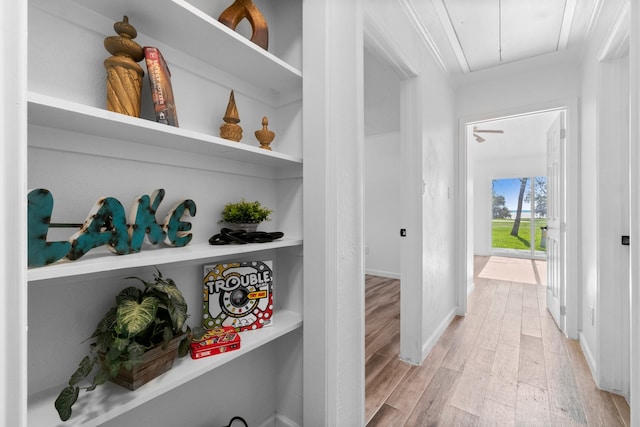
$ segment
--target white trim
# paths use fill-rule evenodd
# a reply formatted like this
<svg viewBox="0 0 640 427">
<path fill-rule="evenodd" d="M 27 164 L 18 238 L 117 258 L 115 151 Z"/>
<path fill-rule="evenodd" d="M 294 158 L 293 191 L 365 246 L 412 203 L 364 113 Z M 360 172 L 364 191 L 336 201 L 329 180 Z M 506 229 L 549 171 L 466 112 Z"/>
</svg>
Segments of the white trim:
<svg viewBox="0 0 640 427">
<path fill-rule="evenodd" d="M 596 191 L 598 213 L 596 254 L 598 267 L 597 271 L 596 334 L 596 359 L 598 375 L 596 381 L 599 387 L 622 394 L 628 394 L 630 373 L 629 344 L 630 336 L 626 335 L 630 329 L 624 318 L 631 315 L 620 308 L 629 298 L 629 290 L 628 279 L 631 267 L 621 268 L 623 264 L 616 264 L 617 260 L 626 258 L 628 248 L 621 247 L 617 241 L 611 241 L 609 236 L 628 232 L 621 229 L 620 219 L 609 221 L 607 217 L 609 213 L 605 201 L 609 189 L 618 185 L 620 178 L 607 172 L 611 163 L 600 163 L 606 155 L 616 155 L 622 158 L 623 152 L 617 145 L 611 146 L 610 141 L 622 141 L 628 145 L 629 113 L 626 106 L 629 94 L 628 64 L 623 58 L 629 51 L 629 3 L 625 2 L 621 8 L 614 24 L 600 53 L 598 69 L 599 78 L 598 91 L 596 162 L 597 192 Z M 625 198 L 630 195 L 622 194 Z"/>
<path fill-rule="evenodd" d="M 301 427 L 297 423 L 285 416 L 281 414 L 275 413 L 277 414 L 273 414 L 260 424 L 258 427 Z"/>
<path fill-rule="evenodd" d="M 598 375 L 597 364 L 593 353 L 591 349 L 588 345 L 588 340 L 584 338 L 584 336 L 581 331 L 579 334 L 579 343 L 592 375 L 597 387 L 600 388 L 600 385 L 598 381 L 599 376 Z"/>
<path fill-rule="evenodd" d="M 476 286 L 474 281 L 471 281 L 467 288 L 467 296 L 471 295 L 475 290 Z"/>
<path fill-rule="evenodd" d="M 280 414 L 276 414 L 275 419 L 276 423 L 275 426 L 278 427 L 300 427 L 299 425 L 292 420 L 285 416 Z"/>
<path fill-rule="evenodd" d="M 575 17 L 575 13 L 577 4 L 577 0 L 567 0 L 563 16 L 563 21 L 561 27 L 561 31 L 559 36 L 558 47 L 558 51 L 567 47 L 571 31 L 572 24 Z"/>
<path fill-rule="evenodd" d="M 631 425 L 635 426 L 640 425 L 640 366 L 637 362 L 640 358 L 640 244 L 640 183 L 640 171 L 637 167 L 640 163 L 640 125 L 640 4 L 636 1 L 632 1 L 630 8 L 630 89 L 630 151 L 629 156 L 630 166 L 630 238 L 632 243 L 630 247 L 631 287 L 630 293 L 631 339 L 631 367 L 630 390 L 631 400 L 630 404 L 631 420 Z"/>
<path fill-rule="evenodd" d="M 438 341 L 442 336 L 446 330 L 449 325 L 456 316 L 456 308 L 454 307 L 443 320 L 438 326 L 434 332 L 427 340 L 423 345 L 422 350 L 422 357 L 421 361 L 423 361 L 428 355 L 435 346 Z M 409 360 L 408 363 L 412 363 Z"/>
<path fill-rule="evenodd" d="M 473 257 L 473 244 L 467 233 L 468 206 L 467 201 L 467 165 L 466 124 L 492 120 L 500 118 L 515 117 L 537 112 L 566 109 L 567 113 L 567 140 L 566 171 L 567 180 L 566 203 L 566 212 L 567 224 L 566 237 L 566 273 L 565 286 L 567 306 L 565 323 L 566 327 L 564 331 L 570 339 L 577 339 L 578 335 L 579 307 L 579 279 L 580 273 L 578 259 L 578 252 L 580 236 L 580 220 L 578 195 L 579 157 L 579 133 L 578 100 L 571 98 L 554 100 L 532 105 L 510 108 L 503 111 L 498 111 L 468 116 L 460 118 L 458 124 L 458 183 L 459 187 L 458 200 L 459 205 L 458 214 L 457 240 L 459 245 L 458 256 L 458 297 L 459 315 L 466 311 L 467 295 L 466 288 L 468 273 L 467 259 L 470 252 Z"/>
<path fill-rule="evenodd" d="M 401 274 L 399 273 L 376 270 L 366 269 L 364 274 L 393 279 L 401 279 Z"/>
<path fill-rule="evenodd" d="M 463 73 L 469 73 L 471 70 L 452 23 L 446 7 L 443 0 L 432 0 L 432 3 L 435 9 L 439 19 L 445 32 Z"/>
<path fill-rule="evenodd" d="M 630 5 L 629 1 L 625 1 L 619 11 L 611 30 L 598 55 L 598 61 L 600 62 L 618 57 L 626 51 L 628 52 L 630 31 Z"/>
<path fill-rule="evenodd" d="M 3 237 L 0 244 L 0 326 L 0 425 L 23 427 L 27 425 L 28 384 L 27 379 L 28 364 L 27 333 L 28 318 L 27 291 L 27 205 L 26 201 L 27 187 L 27 112 L 28 2 L 1 2 L 0 7 L 0 26 L 2 30 L 0 49 L 0 104 L 0 186 L 2 193 L 0 200 L 0 221 L 5 224 Z"/>
<path fill-rule="evenodd" d="M 596 24 L 599 19 L 601 14 L 604 1 L 602 0 L 596 0 L 590 17 L 589 21 L 585 30 L 585 39 L 587 39 L 591 36 L 593 31 L 596 26 Z"/>
<path fill-rule="evenodd" d="M 392 67 L 402 80 L 409 79 L 418 76 L 418 73 L 410 62 L 405 56 L 401 54 L 401 49 L 398 48 L 393 41 L 381 28 L 369 14 L 365 12 L 363 25 L 364 33 L 364 41 L 365 47 L 377 57 Z"/>
<path fill-rule="evenodd" d="M 418 13 L 410 0 L 400 0 L 400 3 L 420 37 L 427 49 L 431 54 L 439 67 L 444 73 L 448 74 L 450 73 L 433 38 L 424 24 Z"/>
<path fill-rule="evenodd" d="M 303 385 L 303 425 L 364 425 L 364 212 L 363 208 L 364 194 L 363 153 L 364 145 L 363 94 L 363 18 L 362 1 L 315 0 L 303 2 L 303 51 L 310 53 L 303 56 L 303 67 L 306 71 L 303 83 L 303 150 L 305 159 L 303 188 L 304 234 L 305 242 L 303 268 L 304 284 L 303 307 L 305 315 L 303 349 L 304 380 Z"/>
<path fill-rule="evenodd" d="M 401 145 L 401 180 L 403 184 L 401 190 L 401 217 L 402 225 L 407 231 L 407 236 L 402 238 L 401 249 L 401 314 L 400 355 L 402 359 L 420 363 L 421 359 L 423 320 L 423 239 L 423 218 L 422 193 L 422 125 L 421 76 L 401 82 L 401 121 L 400 125 Z"/>
<path fill-rule="evenodd" d="M 457 185 L 458 210 L 456 208 L 456 219 L 457 223 L 455 236 L 457 243 L 453 250 L 457 252 L 458 268 L 456 269 L 457 295 L 457 315 L 462 316 L 466 315 L 467 309 L 468 285 L 469 280 L 473 280 L 473 272 L 469 276 L 469 262 L 473 257 L 473 240 L 472 236 L 468 236 L 468 211 L 469 207 L 467 190 L 468 190 L 467 182 L 468 156 L 466 130 L 467 121 L 462 119 L 458 122 L 456 151 Z"/>
</svg>

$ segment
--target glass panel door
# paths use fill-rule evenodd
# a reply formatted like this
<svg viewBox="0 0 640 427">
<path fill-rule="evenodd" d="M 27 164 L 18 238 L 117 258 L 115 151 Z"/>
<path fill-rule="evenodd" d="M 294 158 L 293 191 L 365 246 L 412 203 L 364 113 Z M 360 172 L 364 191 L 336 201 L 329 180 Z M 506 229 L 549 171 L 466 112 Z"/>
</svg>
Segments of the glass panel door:
<svg viewBox="0 0 640 427">
<path fill-rule="evenodd" d="M 546 257 L 546 198 L 547 178 L 543 176 L 527 177 L 500 179 L 494 179 L 492 183 L 492 249 L 497 254 L 522 256 L 542 258 Z"/>
</svg>

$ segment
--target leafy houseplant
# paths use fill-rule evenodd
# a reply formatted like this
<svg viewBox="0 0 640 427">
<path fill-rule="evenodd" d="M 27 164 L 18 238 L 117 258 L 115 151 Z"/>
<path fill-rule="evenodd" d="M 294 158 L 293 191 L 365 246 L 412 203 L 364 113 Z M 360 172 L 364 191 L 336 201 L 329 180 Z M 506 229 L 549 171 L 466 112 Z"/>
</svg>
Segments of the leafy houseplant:
<svg viewBox="0 0 640 427">
<path fill-rule="evenodd" d="M 218 222 L 233 224 L 258 224 L 264 221 L 270 220 L 269 215 L 274 211 L 262 205 L 259 201 L 248 202 L 243 199 L 239 202 L 226 204 L 222 212 L 222 219 Z"/>
<path fill-rule="evenodd" d="M 153 281 L 146 281 L 137 277 L 128 277 L 139 280 L 144 286 L 144 290 L 134 286 L 123 289 L 116 297 L 116 305 L 109 310 L 98 324 L 90 339 L 94 339 L 89 353 L 80 363 L 79 367 L 71 377 L 67 386 L 60 393 L 55 402 L 55 407 L 62 421 L 69 420 L 73 405 L 77 400 L 81 388 L 88 392 L 109 380 L 115 380 L 122 371 L 131 371 L 140 364 L 146 352 L 160 347 L 164 348 L 184 336 L 179 346 L 178 355 L 182 357 L 188 353 L 190 338 L 190 329 L 183 330 L 187 316 L 187 305 L 183 296 L 172 279 L 166 278 L 157 270 Z M 78 383 L 87 378 L 95 371 L 88 387 L 79 387 Z M 175 352 L 169 356 L 169 365 L 163 369 L 169 369 L 175 356 Z"/>
</svg>

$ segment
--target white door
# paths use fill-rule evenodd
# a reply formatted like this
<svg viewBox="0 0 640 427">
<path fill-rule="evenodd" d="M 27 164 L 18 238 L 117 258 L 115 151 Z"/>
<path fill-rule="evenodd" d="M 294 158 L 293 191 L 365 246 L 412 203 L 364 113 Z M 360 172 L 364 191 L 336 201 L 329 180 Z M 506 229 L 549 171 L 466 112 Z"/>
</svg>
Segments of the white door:
<svg viewBox="0 0 640 427">
<path fill-rule="evenodd" d="M 547 202 L 548 206 L 547 217 L 547 307 L 558 326 L 561 330 L 565 330 L 564 295 L 564 273 L 565 257 L 564 253 L 565 237 L 563 217 L 563 203 L 565 192 L 565 182 L 563 168 L 566 135 L 565 126 L 565 112 L 561 110 L 547 132 L 547 171 L 548 179 Z"/>
</svg>

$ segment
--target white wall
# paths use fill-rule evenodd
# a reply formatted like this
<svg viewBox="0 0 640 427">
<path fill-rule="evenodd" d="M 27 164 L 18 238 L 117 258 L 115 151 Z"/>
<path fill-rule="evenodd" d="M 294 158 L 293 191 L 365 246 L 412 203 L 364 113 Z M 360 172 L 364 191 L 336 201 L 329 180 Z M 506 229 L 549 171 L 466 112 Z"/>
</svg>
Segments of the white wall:
<svg viewBox="0 0 640 427">
<path fill-rule="evenodd" d="M 365 142 L 365 269 L 366 273 L 385 277 L 400 278 L 400 241 L 399 230 L 401 226 L 400 221 L 400 132 L 382 134 L 366 137 Z"/>
<path fill-rule="evenodd" d="M 493 118 L 505 116 L 514 109 L 525 110 L 529 106 L 535 109 L 542 104 L 547 104 L 552 101 L 579 97 L 580 91 L 579 71 L 578 64 L 570 59 L 557 56 L 550 56 L 547 63 L 540 65 L 531 62 L 531 67 L 523 67 L 520 63 L 507 64 L 497 69 L 490 69 L 482 71 L 457 87 L 456 94 L 456 109 L 457 117 L 462 118 L 482 116 L 486 118 Z"/>
<path fill-rule="evenodd" d="M 424 312 L 423 329 L 423 358 L 435 344 L 434 338 L 438 337 L 456 312 L 458 305 L 456 243 L 456 216 L 455 189 L 456 137 L 454 107 L 454 90 L 428 55 L 422 64 L 424 76 L 423 83 L 423 135 L 422 172 L 424 187 L 422 202 L 423 244 L 423 308 Z"/>
</svg>

